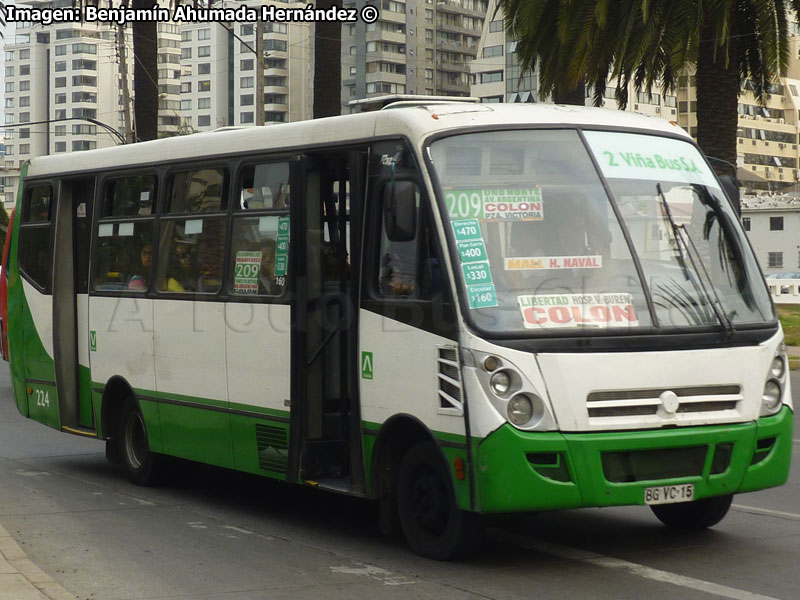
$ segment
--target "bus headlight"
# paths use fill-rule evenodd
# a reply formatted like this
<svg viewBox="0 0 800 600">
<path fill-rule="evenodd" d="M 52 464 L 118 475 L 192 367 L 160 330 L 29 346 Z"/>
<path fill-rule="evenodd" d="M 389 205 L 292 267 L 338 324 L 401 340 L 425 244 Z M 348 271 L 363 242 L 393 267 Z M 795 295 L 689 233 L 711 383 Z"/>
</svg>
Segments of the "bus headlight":
<svg viewBox="0 0 800 600">
<path fill-rule="evenodd" d="M 496 357 L 492 356 L 487 356 L 484 360 L 483 364 L 484 368 L 487 372 L 492 372 L 497 369 L 500 365 L 500 361 Z"/>
<path fill-rule="evenodd" d="M 777 381 L 771 379 L 766 382 L 762 398 L 762 413 L 773 414 L 781 407 L 781 398 L 782 392 L 781 387 Z"/>
<path fill-rule="evenodd" d="M 489 383 L 493 392 L 499 396 L 506 394 L 509 390 L 511 386 L 511 379 L 508 373 L 504 371 L 498 371 L 491 376 Z"/>
<path fill-rule="evenodd" d="M 533 404 L 531 400 L 527 395 L 520 394 L 513 397 L 509 402 L 507 408 L 508 417 L 512 424 L 519 426 L 525 425 L 533 418 Z"/>
<path fill-rule="evenodd" d="M 773 377 L 778 379 L 782 379 L 785 373 L 785 362 L 782 356 L 776 355 L 773 359 L 770 367 L 770 371 Z"/>
<path fill-rule="evenodd" d="M 533 428 L 539 426 L 545 418 L 547 414 L 543 400 L 537 394 L 524 393 L 520 393 L 513 396 L 507 404 L 507 411 L 508 419 L 513 425 L 527 429 Z"/>
</svg>

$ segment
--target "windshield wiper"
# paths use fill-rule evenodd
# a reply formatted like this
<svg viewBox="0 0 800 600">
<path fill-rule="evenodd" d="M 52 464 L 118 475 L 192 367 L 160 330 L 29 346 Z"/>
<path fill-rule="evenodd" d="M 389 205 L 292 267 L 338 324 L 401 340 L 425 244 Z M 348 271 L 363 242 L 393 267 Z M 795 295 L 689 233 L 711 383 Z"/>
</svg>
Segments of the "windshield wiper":
<svg viewBox="0 0 800 600">
<path fill-rule="evenodd" d="M 679 235 L 678 226 L 673 218 L 670 206 L 662 190 L 660 183 L 656 184 L 657 191 L 662 202 L 666 216 L 670 224 L 675 241 L 675 245 L 679 255 L 678 260 L 682 268 L 687 281 L 692 280 L 681 248 L 681 236 Z"/>
<path fill-rule="evenodd" d="M 660 183 L 656 183 L 656 187 L 675 238 L 685 275 L 689 280 L 689 275 L 680 246 L 683 242 L 693 270 L 699 274 L 695 260 L 692 255 L 692 250 L 696 254 L 697 260 L 702 268 L 702 272 L 710 286 L 713 298 L 706 288 L 702 276 L 697 276 L 697 281 L 706 300 L 710 305 L 718 320 L 729 337 L 735 332 L 734 326 L 727 314 L 725 314 L 724 308 L 711 278 L 691 236 L 684 224 L 678 225 L 673 218 L 670 206 L 664 194 Z M 689 243 L 692 245 L 690 250 Z"/>
</svg>

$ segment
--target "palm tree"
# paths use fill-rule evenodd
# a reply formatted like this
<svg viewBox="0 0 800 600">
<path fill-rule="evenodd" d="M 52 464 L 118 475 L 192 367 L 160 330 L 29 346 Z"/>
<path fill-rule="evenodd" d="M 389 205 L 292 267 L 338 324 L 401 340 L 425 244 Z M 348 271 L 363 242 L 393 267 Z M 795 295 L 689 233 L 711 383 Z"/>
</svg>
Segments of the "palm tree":
<svg viewBox="0 0 800 600">
<path fill-rule="evenodd" d="M 628 84 L 632 81 L 637 89 L 650 91 L 659 81 L 665 93 L 675 88 L 679 74 L 693 67 L 697 78 L 698 143 L 707 154 L 735 165 L 738 95 L 747 80 L 759 102 L 764 103 L 769 84 L 786 71 L 789 59 L 787 9 L 800 13 L 800 0 L 559 0 L 498 0 L 498 5 L 505 12 L 508 35 L 518 40 L 517 51 L 524 69 L 539 67 L 540 94 L 544 96 L 564 92 L 584 80 L 593 88 L 595 105 L 601 104 L 609 78 L 617 80 L 616 100 L 621 109 L 626 106 Z"/>
</svg>

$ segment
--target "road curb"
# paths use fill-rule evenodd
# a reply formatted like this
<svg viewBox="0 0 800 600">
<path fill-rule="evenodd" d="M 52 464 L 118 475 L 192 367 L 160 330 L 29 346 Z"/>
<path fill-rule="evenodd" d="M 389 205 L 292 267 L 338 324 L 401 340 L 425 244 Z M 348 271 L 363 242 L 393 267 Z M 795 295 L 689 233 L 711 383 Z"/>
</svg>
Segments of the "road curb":
<svg viewBox="0 0 800 600">
<path fill-rule="evenodd" d="M 69 592 L 45 573 L 30 560 L 22 549 L 4 528 L 0 524 L 0 600 L 78 600 L 78 598 Z"/>
</svg>

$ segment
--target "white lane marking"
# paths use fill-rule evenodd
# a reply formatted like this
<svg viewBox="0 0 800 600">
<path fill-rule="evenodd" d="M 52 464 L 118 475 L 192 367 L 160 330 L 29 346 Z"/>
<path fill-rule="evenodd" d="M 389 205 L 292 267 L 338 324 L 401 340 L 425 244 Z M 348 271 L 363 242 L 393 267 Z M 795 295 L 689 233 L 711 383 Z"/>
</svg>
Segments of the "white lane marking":
<svg viewBox="0 0 800 600">
<path fill-rule="evenodd" d="M 564 559 L 583 562 L 610 569 L 621 570 L 640 577 L 656 581 L 696 590 L 734 600 L 778 600 L 778 599 L 715 583 L 649 567 L 620 559 L 610 557 L 577 548 L 565 546 L 550 542 L 539 542 L 523 538 L 515 534 L 506 534 L 521 546 Z"/>
<path fill-rule="evenodd" d="M 131 496 L 131 499 L 137 503 L 141 505 L 150 506 L 154 506 L 157 504 L 153 502 L 143 499 L 138 498 Z"/>
<path fill-rule="evenodd" d="M 19 475 L 26 477 L 36 478 L 42 476 L 48 476 L 51 474 L 48 472 L 31 471 L 29 470 L 19 469 L 14 471 Z"/>
<path fill-rule="evenodd" d="M 207 529 L 207 526 L 202 522 L 187 522 L 188 525 L 193 528 L 203 529 Z"/>
<path fill-rule="evenodd" d="M 800 514 L 786 512 L 741 505 L 733 504 L 731 507 L 740 511 L 749 513 L 790 519 L 800 521 Z"/>
<path fill-rule="evenodd" d="M 656 581 L 692 589 L 734 600 L 776 600 L 774 598 L 694 578 L 681 575 L 610 557 L 601 557 L 587 560 L 589 563 L 609 568 L 622 570 L 637 576 Z"/>
<path fill-rule="evenodd" d="M 223 529 L 226 529 L 238 532 L 239 533 L 246 534 L 248 535 L 254 533 L 251 531 L 233 526 L 222 526 Z"/>
<path fill-rule="evenodd" d="M 385 585 L 395 586 L 396 585 L 408 585 L 418 583 L 414 580 L 401 576 L 394 575 L 391 571 L 372 565 L 365 564 L 357 567 L 337 566 L 330 567 L 332 572 L 360 576 L 366 576 L 381 582 Z"/>
</svg>

